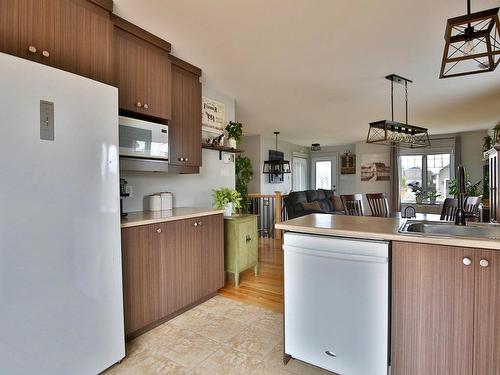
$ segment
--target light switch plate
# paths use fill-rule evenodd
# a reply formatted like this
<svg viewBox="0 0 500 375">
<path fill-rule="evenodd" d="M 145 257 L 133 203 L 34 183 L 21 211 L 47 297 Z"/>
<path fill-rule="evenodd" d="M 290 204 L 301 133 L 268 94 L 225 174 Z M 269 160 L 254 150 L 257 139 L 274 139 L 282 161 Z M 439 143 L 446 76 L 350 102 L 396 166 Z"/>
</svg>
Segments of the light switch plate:
<svg viewBox="0 0 500 375">
<path fill-rule="evenodd" d="M 42 140 L 55 141 L 54 117 L 54 103 L 42 100 L 40 100 L 40 139 Z"/>
<path fill-rule="evenodd" d="M 232 153 L 223 153 L 223 161 L 225 164 L 234 163 L 234 154 Z"/>
</svg>

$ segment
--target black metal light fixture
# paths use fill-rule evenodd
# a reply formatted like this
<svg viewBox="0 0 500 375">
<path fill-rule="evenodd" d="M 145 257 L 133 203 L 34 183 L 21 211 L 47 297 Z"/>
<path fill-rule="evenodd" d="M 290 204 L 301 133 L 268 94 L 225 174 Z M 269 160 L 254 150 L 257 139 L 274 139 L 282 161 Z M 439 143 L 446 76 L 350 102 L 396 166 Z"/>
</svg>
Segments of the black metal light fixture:
<svg viewBox="0 0 500 375">
<path fill-rule="evenodd" d="M 408 124 L 408 84 L 413 81 L 391 73 L 391 75 L 384 77 L 391 81 L 391 120 L 382 120 L 369 123 L 369 129 L 366 142 L 370 143 L 402 148 L 420 148 L 430 146 L 430 142 L 427 129 L 425 128 Z M 402 123 L 394 121 L 394 82 L 404 85 L 405 89 L 406 118 L 406 122 Z"/>
<path fill-rule="evenodd" d="M 500 34 L 499 7 L 472 13 L 470 0 L 467 0 L 467 14 L 462 16 L 451 18 L 447 20 L 445 35 L 445 44 L 440 73 L 440 78 L 446 78 L 479 73 L 494 71 L 500 62 Z"/>
<path fill-rule="evenodd" d="M 284 153 L 279 151 L 278 150 L 278 136 L 281 132 L 276 131 L 274 132 L 276 139 L 276 150 L 269 150 L 269 160 L 264 161 L 263 173 L 269 175 L 269 182 L 283 182 L 284 178 L 283 177 L 285 173 L 291 173 L 290 162 L 284 159 Z"/>
</svg>

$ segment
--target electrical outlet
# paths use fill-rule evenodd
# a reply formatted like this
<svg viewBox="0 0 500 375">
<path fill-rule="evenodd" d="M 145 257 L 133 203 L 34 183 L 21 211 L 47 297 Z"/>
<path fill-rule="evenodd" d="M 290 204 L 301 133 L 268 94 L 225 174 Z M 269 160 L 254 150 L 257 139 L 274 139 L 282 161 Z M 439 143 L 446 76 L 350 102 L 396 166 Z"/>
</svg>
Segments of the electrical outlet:
<svg viewBox="0 0 500 375">
<path fill-rule="evenodd" d="M 127 185 L 126 188 L 126 193 L 129 194 L 129 198 L 132 198 L 133 196 L 133 187 L 129 185 Z"/>
</svg>

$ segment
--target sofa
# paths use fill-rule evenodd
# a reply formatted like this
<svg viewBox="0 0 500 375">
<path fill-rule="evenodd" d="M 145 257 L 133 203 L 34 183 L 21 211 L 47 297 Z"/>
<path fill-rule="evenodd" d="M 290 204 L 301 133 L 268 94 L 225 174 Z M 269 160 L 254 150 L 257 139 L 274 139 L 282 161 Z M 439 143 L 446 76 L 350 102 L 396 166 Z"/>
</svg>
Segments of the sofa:
<svg viewBox="0 0 500 375">
<path fill-rule="evenodd" d="M 288 219 L 291 219 L 313 213 L 324 213 L 339 214 L 343 213 L 342 203 L 339 196 L 336 196 L 332 190 L 317 189 L 319 190 L 310 190 L 294 192 L 290 192 L 288 196 L 284 198 L 284 202 L 287 213 Z"/>
</svg>

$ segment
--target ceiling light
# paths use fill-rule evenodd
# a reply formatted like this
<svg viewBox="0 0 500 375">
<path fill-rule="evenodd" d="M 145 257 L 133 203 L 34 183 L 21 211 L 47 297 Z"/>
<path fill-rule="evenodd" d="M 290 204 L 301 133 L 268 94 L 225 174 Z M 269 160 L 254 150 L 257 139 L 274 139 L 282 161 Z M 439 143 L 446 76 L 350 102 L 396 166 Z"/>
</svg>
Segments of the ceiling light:
<svg viewBox="0 0 500 375">
<path fill-rule="evenodd" d="M 311 151 L 320 151 L 321 149 L 321 147 L 319 143 L 314 143 L 312 144 L 311 145 Z"/>
<path fill-rule="evenodd" d="M 408 124 L 408 83 L 411 83 L 412 81 L 394 74 L 391 74 L 385 78 L 391 81 L 391 111 L 392 115 L 391 120 L 382 120 L 369 123 L 369 129 L 366 142 L 370 143 L 403 148 L 418 148 L 430 146 L 430 142 L 427 129 L 425 128 Z M 394 82 L 404 84 L 405 90 L 406 118 L 406 122 L 402 123 L 394 121 Z"/>
<path fill-rule="evenodd" d="M 494 71 L 500 61 L 500 34 L 499 7 L 473 13 L 471 13 L 471 9 L 470 0 L 467 0 L 467 14 L 462 16 L 452 18 L 447 20 L 445 35 L 445 44 L 440 74 L 440 78 L 445 78 Z"/>
<path fill-rule="evenodd" d="M 269 160 L 264 161 L 263 173 L 269 175 L 269 182 L 283 182 L 283 175 L 286 173 L 291 173 L 290 166 L 290 162 L 284 159 L 284 153 L 279 151 L 278 150 L 278 135 L 281 133 L 277 131 L 274 132 L 276 139 L 276 150 L 269 150 Z"/>
</svg>

